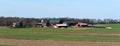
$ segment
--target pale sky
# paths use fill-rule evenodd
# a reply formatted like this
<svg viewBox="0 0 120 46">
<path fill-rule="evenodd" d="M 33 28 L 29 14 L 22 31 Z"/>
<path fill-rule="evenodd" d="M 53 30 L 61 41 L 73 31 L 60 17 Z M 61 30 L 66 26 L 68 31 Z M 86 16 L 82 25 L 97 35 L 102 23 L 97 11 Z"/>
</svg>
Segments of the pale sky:
<svg viewBox="0 0 120 46">
<path fill-rule="evenodd" d="M 78 18 L 97 18 L 97 19 L 101 18 L 99 19 L 103 18 L 107 18 L 120 19 L 120 0 L 0 0 L 0 16 L 11 17 L 28 17 L 32 18 L 32 17 L 36 18 L 47 17 L 63 17 Z"/>
</svg>

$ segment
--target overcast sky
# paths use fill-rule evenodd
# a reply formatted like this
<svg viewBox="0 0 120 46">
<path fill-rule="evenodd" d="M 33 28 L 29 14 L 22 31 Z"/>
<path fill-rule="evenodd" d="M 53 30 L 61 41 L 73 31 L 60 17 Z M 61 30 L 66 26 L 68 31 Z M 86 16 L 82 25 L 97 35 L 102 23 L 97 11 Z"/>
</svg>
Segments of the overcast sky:
<svg viewBox="0 0 120 46">
<path fill-rule="evenodd" d="M 0 16 L 11 17 L 32 17 L 36 18 L 47 17 L 63 17 L 78 18 L 98 18 L 96 19 L 101 18 L 99 19 L 104 18 L 109 18 L 120 19 L 120 0 L 0 0 Z"/>
</svg>

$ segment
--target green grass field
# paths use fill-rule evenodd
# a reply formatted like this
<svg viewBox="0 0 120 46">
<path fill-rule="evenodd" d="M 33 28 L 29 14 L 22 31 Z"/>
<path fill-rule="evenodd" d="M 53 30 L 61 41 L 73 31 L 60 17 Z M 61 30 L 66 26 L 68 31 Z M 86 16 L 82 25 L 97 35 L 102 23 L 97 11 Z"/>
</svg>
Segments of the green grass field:
<svg viewBox="0 0 120 46">
<path fill-rule="evenodd" d="M 89 36 L 76 36 L 68 35 L 70 36 L 64 35 L 61 34 L 120 34 L 120 24 L 99 24 L 99 25 L 108 27 L 112 27 L 112 29 L 102 28 L 97 28 L 83 29 L 61 29 L 47 28 L 0 28 L 0 37 L 3 38 L 10 38 L 25 39 L 29 39 L 44 40 L 73 40 L 88 41 L 120 41 L 120 37 L 103 37 Z"/>
<path fill-rule="evenodd" d="M 1 46 L 15 46 L 13 45 L 0 45 Z"/>
</svg>

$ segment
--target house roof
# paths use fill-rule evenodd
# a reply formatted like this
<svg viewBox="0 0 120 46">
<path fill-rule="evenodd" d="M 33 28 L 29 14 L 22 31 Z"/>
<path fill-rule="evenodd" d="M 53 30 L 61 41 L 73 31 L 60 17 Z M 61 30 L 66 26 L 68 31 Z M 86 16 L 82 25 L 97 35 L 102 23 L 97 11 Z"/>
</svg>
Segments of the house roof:
<svg viewBox="0 0 120 46">
<path fill-rule="evenodd" d="M 61 21 L 58 19 L 52 19 L 48 21 L 51 23 L 59 23 Z"/>
</svg>

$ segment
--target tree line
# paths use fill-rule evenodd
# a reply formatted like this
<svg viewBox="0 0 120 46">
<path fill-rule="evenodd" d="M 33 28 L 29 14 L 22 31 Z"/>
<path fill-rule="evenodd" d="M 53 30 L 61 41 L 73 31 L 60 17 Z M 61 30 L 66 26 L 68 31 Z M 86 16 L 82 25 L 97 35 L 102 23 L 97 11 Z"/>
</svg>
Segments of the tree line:
<svg viewBox="0 0 120 46">
<path fill-rule="evenodd" d="M 40 23 L 41 21 L 42 20 L 47 21 L 51 19 L 58 19 L 66 21 L 70 21 L 79 22 L 91 24 L 120 24 L 120 19 L 92 19 L 86 18 L 82 19 L 76 18 L 27 18 L 13 17 L 0 17 L 0 26 L 13 26 L 11 25 L 15 22 L 19 22 L 24 23 L 22 25 L 26 27 L 35 27 L 33 26 L 37 23 Z"/>
</svg>

